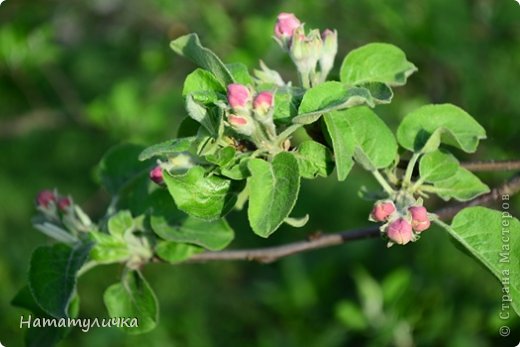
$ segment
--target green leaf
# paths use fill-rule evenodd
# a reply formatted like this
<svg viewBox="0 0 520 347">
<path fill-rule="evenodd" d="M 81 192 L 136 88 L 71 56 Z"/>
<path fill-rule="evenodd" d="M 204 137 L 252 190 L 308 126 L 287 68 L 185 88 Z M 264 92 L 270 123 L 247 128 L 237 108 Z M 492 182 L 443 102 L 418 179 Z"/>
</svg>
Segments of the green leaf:
<svg viewBox="0 0 520 347">
<path fill-rule="evenodd" d="M 426 154 L 422 157 L 419 166 L 419 170 L 421 179 L 426 182 L 435 182 L 447 179 L 456 174 L 460 166 L 458 160 L 451 154 L 442 152 L 438 150 Z"/>
<path fill-rule="evenodd" d="M 42 310 L 40 306 L 36 302 L 30 290 L 29 286 L 26 285 L 21 289 L 11 301 L 11 305 L 25 309 L 29 310 L 37 316 L 48 316 L 46 312 Z"/>
<path fill-rule="evenodd" d="M 156 252 L 159 257 L 164 260 L 170 263 L 174 264 L 182 262 L 189 259 L 193 255 L 203 252 L 204 250 L 203 248 L 195 246 L 188 244 L 180 243 L 169 241 L 160 241 L 156 247 Z"/>
<path fill-rule="evenodd" d="M 207 92 L 216 95 L 216 93 L 225 93 L 226 91 L 225 87 L 217 80 L 214 74 L 209 71 L 199 68 L 188 75 L 184 83 L 182 94 L 183 96 L 187 96 L 190 94 L 198 92 Z"/>
<path fill-rule="evenodd" d="M 381 82 L 393 86 L 400 86 L 405 84 L 407 79 L 413 72 L 417 71 L 416 67 L 406 59 L 405 53 L 397 47 L 386 43 L 371 43 L 353 50 L 345 57 L 340 70 L 340 81 L 348 85 L 357 85 L 368 82 Z"/>
<path fill-rule="evenodd" d="M 353 303 L 345 300 L 338 303 L 336 307 L 336 317 L 349 329 L 356 331 L 360 331 L 368 328 L 368 323 L 360 308 Z"/>
<path fill-rule="evenodd" d="M 253 84 L 253 80 L 250 74 L 249 73 L 247 66 L 241 63 L 232 63 L 230 64 L 226 64 L 226 66 L 230 72 L 236 82 L 245 85 L 249 85 Z"/>
<path fill-rule="evenodd" d="M 331 112 L 335 110 L 342 109 L 359 105 L 366 103 L 374 107 L 369 89 L 356 87 L 347 89 L 342 83 L 334 81 L 328 81 L 310 89 L 305 93 L 298 110 L 298 116 L 294 117 L 293 122 L 300 124 L 309 124 L 314 122 L 320 118 L 324 113 Z"/>
<path fill-rule="evenodd" d="M 234 159 L 236 151 L 234 147 L 228 146 L 229 147 L 225 147 L 218 149 L 215 153 L 207 155 L 206 155 L 205 159 L 211 163 L 212 163 L 218 166 L 225 166 L 228 164 Z"/>
<path fill-rule="evenodd" d="M 104 301 L 110 317 L 124 317 L 137 318 L 138 322 L 138 327 L 121 327 L 124 331 L 130 334 L 141 334 L 152 330 L 157 326 L 159 310 L 156 297 L 153 291 L 139 271 L 127 271 L 123 277 L 122 282 L 111 286 L 104 292 Z"/>
<path fill-rule="evenodd" d="M 277 121 L 286 123 L 290 123 L 292 118 L 297 115 L 297 105 L 294 104 L 299 101 L 299 97 L 292 94 L 291 92 L 283 90 L 277 90 L 274 100 L 274 113 L 273 118 Z"/>
<path fill-rule="evenodd" d="M 189 151 L 195 143 L 197 141 L 197 137 L 193 136 L 194 137 L 188 137 L 175 139 L 166 141 L 146 148 L 147 149 L 142 150 L 138 157 L 140 161 L 143 161 L 155 157 L 163 156 L 167 156 L 180 153 Z"/>
<path fill-rule="evenodd" d="M 512 300 L 511 305 L 519 316 L 520 314 L 520 266 L 520 255 L 518 251 L 520 247 L 520 221 L 507 212 L 503 212 L 481 207 L 470 207 L 462 210 L 454 217 L 451 226 L 440 223 L 447 231 L 479 261 L 489 269 L 503 284 L 503 293 L 507 292 Z"/>
<path fill-rule="evenodd" d="M 213 120 L 211 114 L 208 109 L 204 106 L 195 101 L 192 94 L 191 94 L 186 97 L 186 109 L 190 117 L 198 122 L 208 130 L 209 134 L 216 135 L 217 133 L 218 124 Z"/>
<path fill-rule="evenodd" d="M 386 104 L 390 103 L 393 97 L 393 92 L 391 88 L 387 84 L 378 82 L 367 82 L 357 87 L 367 89 L 371 96 L 372 101 L 366 103 L 370 106 L 372 104 Z"/>
<path fill-rule="evenodd" d="M 367 107 L 357 107 L 351 109 L 329 113 L 325 117 L 325 122 L 332 140 L 338 174 L 338 180 L 344 180 L 347 176 L 353 166 L 352 157 L 355 156 L 358 162 L 364 166 L 366 170 L 371 170 L 385 168 L 392 164 L 397 154 L 397 143 L 391 131 L 386 125 L 372 110 Z"/>
<path fill-rule="evenodd" d="M 124 239 L 96 231 L 89 232 L 89 236 L 95 244 L 90 253 L 90 259 L 99 263 L 106 264 L 123 262 L 129 259 L 131 255 L 127 244 Z"/>
<path fill-rule="evenodd" d="M 123 238 L 127 232 L 131 232 L 134 228 L 134 220 L 130 212 L 131 211 L 120 211 L 111 217 L 108 221 L 108 230 L 112 236 Z"/>
<path fill-rule="evenodd" d="M 233 207 L 236 201 L 236 197 L 242 185 L 238 182 L 219 177 L 215 175 L 207 175 L 203 167 L 199 166 L 195 166 L 182 175 L 164 175 L 164 180 L 170 193 L 179 209 L 190 215 L 209 221 L 218 219 L 226 215 Z"/>
<path fill-rule="evenodd" d="M 458 170 L 453 175 L 446 179 L 434 182 L 433 188 L 430 191 L 435 193 L 445 201 L 449 200 L 453 198 L 459 201 L 468 201 L 478 196 L 490 192 L 489 187 L 481 181 L 478 177 L 468 170 L 462 167 L 458 167 Z"/>
<path fill-rule="evenodd" d="M 35 250 L 31 258 L 29 274 L 29 287 L 34 298 L 40 307 L 51 316 L 59 318 L 68 316 L 68 310 L 76 289 L 76 274 L 86 261 L 92 247 L 92 243 L 78 244 L 71 248 L 63 244 L 58 244 L 51 246 L 40 247 Z"/>
<path fill-rule="evenodd" d="M 423 106 L 407 115 L 403 120 L 400 125 L 397 132 L 397 138 L 401 146 L 411 151 L 417 152 L 421 151 L 432 135 L 438 130 L 441 134 L 441 142 L 461 149 L 466 152 L 471 153 L 476 151 L 479 141 L 486 138 L 486 133 L 484 128 L 466 112 L 458 107 L 451 104 L 441 104 L 439 105 L 429 105 Z"/>
<path fill-rule="evenodd" d="M 102 183 L 112 195 L 117 195 L 121 189 L 123 189 L 143 175 L 147 175 L 151 165 L 150 162 L 139 162 L 138 158 L 143 149 L 141 145 L 123 144 L 111 148 L 103 157 L 97 168 L 97 175 L 100 179 Z M 143 157 L 140 160 L 148 159 Z"/>
<path fill-rule="evenodd" d="M 67 336 L 71 329 L 70 327 L 62 328 L 51 326 L 38 327 L 32 326 L 27 332 L 25 339 L 25 345 L 37 347 L 41 346 L 50 347 L 55 346 L 56 344 Z M 51 319 L 51 317 L 38 306 L 28 286 L 24 286 L 17 294 L 10 304 L 28 310 L 32 312 L 31 318 L 34 325 L 34 319 Z M 76 294 L 73 298 L 69 307 L 69 316 L 74 318 L 78 316 L 79 312 L 79 298 Z M 24 315 L 23 316 L 24 321 L 29 318 Z"/>
<path fill-rule="evenodd" d="M 294 154 L 298 162 L 301 177 L 312 179 L 318 176 L 328 177 L 334 168 L 334 162 L 332 154 L 327 147 L 315 141 L 310 140 L 304 142 L 299 145 L 297 150 Z"/>
<path fill-rule="evenodd" d="M 284 223 L 296 228 L 300 228 L 306 225 L 310 218 L 308 213 L 305 216 L 301 217 L 288 217 L 284 219 Z"/>
<path fill-rule="evenodd" d="M 267 237 L 275 231 L 283 222 L 292 210 L 296 202 L 300 185 L 300 179 L 298 162 L 294 156 L 287 152 L 281 152 L 275 156 L 271 163 L 260 159 L 251 159 L 247 165 L 252 175 L 248 179 L 248 186 L 250 195 L 248 211 L 248 216 L 251 227 L 256 234 L 262 237 Z"/>
<path fill-rule="evenodd" d="M 224 219 L 209 222 L 190 216 L 181 221 L 169 222 L 165 216 L 152 216 L 150 221 L 153 231 L 162 238 L 168 241 L 173 241 L 183 243 L 190 243 L 212 250 L 220 250 L 228 246 L 235 236 L 233 230 Z"/>
<path fill-rule="evenodd" d="M 220 59 L 212 51 L 207 48 L 202 46 L 198 37 L 197 34 L 192 33 L 178 38 L 170 43 L 170 46 L 176 53 L 189 59 L 199 66 L 213 73 L 217 80 L 224 86 L 235 82 L 234 78 L 229 70 Z"/>
</svg>

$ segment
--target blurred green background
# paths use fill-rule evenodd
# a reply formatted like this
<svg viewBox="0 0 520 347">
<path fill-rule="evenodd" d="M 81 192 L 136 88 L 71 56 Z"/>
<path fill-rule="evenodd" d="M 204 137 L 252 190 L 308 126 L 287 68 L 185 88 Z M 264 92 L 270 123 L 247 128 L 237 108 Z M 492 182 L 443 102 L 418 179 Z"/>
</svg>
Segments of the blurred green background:
<svg viewBox="0 0 520 347">
<path fill-rule="evenodd" d="M 24 331 L 19 328 L 19 316 L 28 312 L 9 306 L 9 301 L 24 282 L 32 249 L 49 241 L 30 226 L 34 196 L 40 189 L 58 187 L 62 193 L 70 193 L 94 218 L 101 215 L 109 199 L 94 179 L 93 169 L 108 147 L 126 140 L 149 145 L 172 137 L 185 114 L 180 93 L 184 78 L 195 66 L 173 54 L 168 45 L 171 39 L 189 32 L 198 32 L 204 44 L 216 51 L 226 62 L 243 62 L 255 68 L 260 58 L 287 77 L 295 78 L 290 62 L 271 38 L 276 15 L 283 11 L 293 12 L 312 27 L 337 28 L 341 42 L 337 64 L 351 48 L 373 41 L 389 42 L 401 47 L 419 68 L 406 87 L 397 89 L 393 104 L 376 110 L 394 130 L 401 118 L 414 107 L 429 102 L 451 102 L 464 108 L 488 129 L 488 137 L 477 154 L 465 159 L 520 159 L 520 5 L 513 0 L 338 1 L 326 0 L 259 1 L 73 0 L 36 1 L 6 0 L 0 7 L 0 260 L 0 342 L 9 347 L 22 345 Z M 160 327 L 143 336 L 128 336 L 115 329 L 74 330 L 61 346 L 257 346 L 261 347 L 410 346 L 513 346 L 520 340 L 520 321 L 517 317 L 503 322 L 498 316 L 502 297 L 499 283 L 486 270 L 456 248 L 444 232 L 433 228 L 415 245 L 386 249 L 383 241 L 369 240 L 288 258 L 274 264 L 226 263 L 149 266 L 144 270 L 161 303 Z M 255 238 L 246 226 L 244 214 L 232 213 L 230 221 L 239 234 L 231 247 L 258 247 L 301 239 L 311 231 L 333 232 L 366 225 L 370 204 L 357 198 L 359 185 L 375 185 L 360 171 L 355 171 L 347 182 L 338 185 L 333 177 L 304 183 L 295 215 L 311 214 L 310 224 L 304 229 L 284 228 L 267 240 Z M 81 317 L 106 317 L 101 295 L 107 286 L 119 280 L 120 266 L 98 267 L 80 280 Z M 480 175 L 490 186 L 502 182 L 509 174 Z M 511 339 L 501 338 L 497 330 L 504 323 L 512 328 Z M 520 204 L 516 198 L 511 213 L 518 215 Z"/>
</svg>

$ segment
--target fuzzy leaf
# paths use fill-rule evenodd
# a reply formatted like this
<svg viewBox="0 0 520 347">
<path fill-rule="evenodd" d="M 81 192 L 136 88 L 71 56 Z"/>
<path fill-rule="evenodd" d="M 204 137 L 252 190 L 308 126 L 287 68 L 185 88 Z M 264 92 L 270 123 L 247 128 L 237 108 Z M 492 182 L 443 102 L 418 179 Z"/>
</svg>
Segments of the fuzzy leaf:
<svg viewBox="0 0 520 347">
<path fill-rule="evenodd" d="M 69 306 L 74 296 L 76 288 L 76 274 L 86 261 L 93 243 L 86 243 L 82 244 L 78 243 L 73 248 L 63 244 L 56 244 L 52 246 L 45 246 L 37 248 L 32 254 L 29 273 L 29 287 L 34 298 L 38 304 L 45 312 L 54 317 L 59 318 L 68 316 Z"/>
<path fill-rule="evenodd" d="M 450 226 L 442 223 L 449 233 L 479 261 L 489 269 L 501 282 L 507 280 L 508 282 L 502 284 L 503 288 L 507 291 L 511 300 L 511 305 L 520 317 L 520 256 L 517 250 L 520 249 L 520 223 L 518 219 L 514 218 L 511 214 L 482 207 L 470 207 L 462 210 L 455 216 Z"/>
<path fill-rule="evenodd" d="M 118 317 L 137 318 L 138 322 L 138 327 L 121 327 L 124 331 L 130 334 L 141 334 L 153 330 L 157 324 L 159 317 L 159 310 L 157 300 L 155 295 L 148 283 L 138 271 L 127 271 L 122 280 L 122 283 L 118 283 L 111 286 L 104 292 L 104 301 L 110 317 Z"/>
<path fill-rule="evenodd" d="M 371 43 L 353 50 L 345 57 L 340 70 L 340 81 L 351 86 L 369 82 L 381 82 L 393 86 L 400 86 L 405 84 L 407 79 L 413 72 L 417 71 L 415 65 L 408 61 L 403 51 L 393 45 L 385 43 Z"/>
<path fill-rule="evenodd" d="M 207 48 L 201 45 L 199 38 L 197 34 L 192 33 L 180 37 L 171 42 L 170 46 L 176 53 L 189 59 L 199 66 L 213 73 L 217 80 L 224 86 L 235 82 L 234 78 L 229 70 L 216 54 Z"/>
<path fill-rule="evenodd" d="M 261 237 L 267 237 L 275 231 L 283 222 L 292 210 L 296 202 L 300 185 L 300 179 L 298 163 L 295 157 L 291 154 L 287 152 L 281 152 L 275 156 L 271 163 L 261 159 L 251 159 L 247 165 L 252 175 L 248 179 L 248 186 L 250 195 L 248 211 L 248 216 L 250 224 L 254 232 Z"/>
<path fill-rule="evenodd" d="M 440 142 L 459 148 L 466 152 L 471 153 L 476 151 L 479 141 L 486 138 L 486 134 L 485 130 L 476 120 L 463 110 L 458 107 L 451 104 L 441 104 L 439 105 L 429 105 L 423 106 L 407 115 L 403 120 L 400 125 L 397 132 L 397 138 L 401 146 L 411 151 L 417 152 L 422 151 L 425 145 L 433 134 L 437 131 L 441 133 Z"/>
<path fill-rule="evenodd" d="M 203 167 L 195 166 L 182 175 L 164 175 L 164 180 L 170 193 L 179 209 L 190 215 L 209 221 L 219 219 L 228 213 L 232 208 L 236 201 L 236 196 L 240 190 L 240 185 L 235 182 L 215 175 L 211 176 L 207 175 Z"/>
</svg>

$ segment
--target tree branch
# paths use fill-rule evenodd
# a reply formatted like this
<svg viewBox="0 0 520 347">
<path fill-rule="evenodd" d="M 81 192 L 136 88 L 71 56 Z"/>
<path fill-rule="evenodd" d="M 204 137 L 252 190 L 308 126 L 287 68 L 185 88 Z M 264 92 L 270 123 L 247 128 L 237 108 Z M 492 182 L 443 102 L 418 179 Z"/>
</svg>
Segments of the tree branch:
<svg viewBox="0 0 520 347">
<path fill-rule="evenodd" d="M 232 260 L 243 260 L 256 261 L 264 263 L 269 263 L 287 256 L 316 249 L 342 244 L 353 241 L 377 237 L 380 235 L 379 226 L 375 226 L 328 234 L 322 234 L 311 236 L 308 240 L 300 241 L 278 246 L 264 248 L 210 252 L 205 252 L 194 255 L 187 262 L 223 261 Z M 512 178 L 500 186 L 495 188 L 490 192 L 467 202 L 454 204 L 440 209 L 435 212 L 442 220 L 449 220 L 465 207 L 480 205 L 484 205 L 495 201 L 499 201 L 503 195 L 512 195 L 520 191 L 520 175 L 517 175 Z"/>
<path fill-rule="evenodd" d="M 489 161 L 477 161 L 461 163 L 463 167 L 471 171 L 477 172 L 482 171 L 509 171 L 520 170 L 520 160 L 508 160 L 498 161 L 493 160 Z"/>
</svg>

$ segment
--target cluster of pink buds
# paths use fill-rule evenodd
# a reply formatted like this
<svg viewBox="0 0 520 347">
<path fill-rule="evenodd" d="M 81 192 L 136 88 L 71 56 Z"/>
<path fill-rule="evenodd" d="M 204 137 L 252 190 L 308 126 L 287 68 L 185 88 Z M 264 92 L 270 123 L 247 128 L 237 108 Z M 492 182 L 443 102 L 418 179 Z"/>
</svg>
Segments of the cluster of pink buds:
<svg viewBox="0 0 520 347">
<path fill-rule="evenodd" d="M 90 219 L 82 210 L 79 206 L 74 203 L 71 197 L 61 195 L 55 190 L 42 190 L 37 196 L 35 200 L 36 206 L 41 213 L 43 218 L 36 218 L 35 227 L 47 235 L 61 242 L 70 243 L 75 243 L 78 239 L 78 232 L 87 232 L 91 230 L 93 225 Z"/>
<path fill-rule="evenodd" d="M 376 202 L 370 215 L 369 220 L 376 222 L 384 222 L 385 224 L 381 227 L 381 231 L 386 234 L 389 240 L 389 245 L 397 244 L 404 245 L 410 242 L 414 242 L 418 239 L 418 235 L 429 228 L 431 223 L 426 208 L 418 205 L 405 206 L 401 209 L 397 208 L 393 201 L 389 200 L 381 200 Z"/>
<path fill-rule="evenodd" d="M 227 86 L 227 98 L 230 109 L 227 113 L 227 122 L 237 133 L 250 138 L 253 142 L 257 143 L 266 136 L 270 139 L 276 136 L 273 120 L 274 106 L 274 94 L 269 91 L 263 91 L 255 94 L 245 85 L 234 83 Z"/>
<path fill-rule="evenodd" d="M 299 72 L 305 87 L 309 87 L 311 83 L 316 84 L 324 81 L 332 68 L 337 51 L 338 46 L 336 30 L 327 29 L 321 33 L 316 29 L 312 30 L 306 35 L 304 25 L 293 13 L 281 13 L 278 17 L 274 32 L 275 38 L 282 48 L 288 51 Z M 319 62 L 320 72 L 319 74 L 315 71 Z"/>
<path fill-rule="evenodd" d="M 70 209 L 72 205 L 72 200 L 70 197 L 60 196 L 57 192 L 49 190 L 43 190 L 37 195 L 36 200 L 36 204 L 38 209 L 44 213 L 51 215 L 55 215 L 58 211 L 62 213 L 66 213 Z"/>
</svg>

